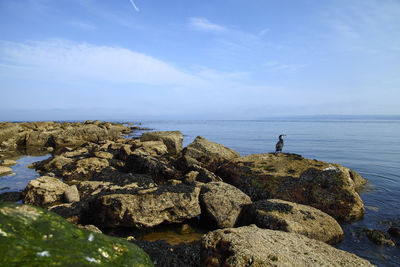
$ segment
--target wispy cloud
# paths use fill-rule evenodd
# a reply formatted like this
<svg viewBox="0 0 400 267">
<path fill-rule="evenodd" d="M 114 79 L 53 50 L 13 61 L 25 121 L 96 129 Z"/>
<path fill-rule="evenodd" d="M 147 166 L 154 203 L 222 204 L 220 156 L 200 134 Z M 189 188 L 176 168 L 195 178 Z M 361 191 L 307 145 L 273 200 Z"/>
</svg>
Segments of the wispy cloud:
<svg viewBox="0 0 400 267">
<path fill-rule="evenodd" d="M 356 1 L 346 6 L 346 8 L 332 7 L 323 12 L 324 21 L 329 28 L 328 32 L 333 40 L 333 44 L 337 45 L 343 49 L 347 50 L 368 52 L 389 51 L 393 49 L 396 45 L 400 45 L 400 29 L 398 26 L 400 22 L 400 5 L 399 1 L 387 0 L 389 1 L 370 0 Z"/>
<path fill-rule="evenodd" d="M 0 72 L 4 75 L 12 75 L 39 80 L 46 80 L 51 79 L 61 81 L 73 81 L 80 80 L 102 81 L 120 84 L 121 83 L 138 83 L 152 85 L 163 85 L 174 84 L 186 86 L 195 84 L 201 86 L 206 84 L 205 80 L 201 78 L 178 69 L 172 65 L 156 58 L 124 48 L 105 46 L 99 46 L 83 43 L 76 43 L 63 40 L 52 40 L 45 42 L 28 42 L 24 43 L 6 42 L 0 42 Z"/>
<path fill-rule="evenodd" d="M 209 21 L 208 19 L 204 18 L 193 17 L 189 19 L 189 26 L 190 26 L 195 29 L 198 30 L 210 32 L 222 32 L 227 31 L 227 28 L 221 25 L 216 24 Z"/>
<path fill-rule="evenodd" d="M 97 27 L 94 25 L 90 23 L 79 21 L 69 21 L 71 22 L 67 22 L 67 24 L 79 29 L 86 31 L 92 31 L 96 29 Z"/>
<path fill-rule="evenodd" d="M 275 61 L 269 61 L 264 64 L 268 71 L 296 71 L 307 66 L 304 64 L 288 64 L 282 63 Z"/>
<path fill-rule="evenodd" d="M 133 0 L 130 0 L 131 3 L 135 10 L 138 12 L 140 11 L 138 7 L 136 5 Z"/>
</svg>

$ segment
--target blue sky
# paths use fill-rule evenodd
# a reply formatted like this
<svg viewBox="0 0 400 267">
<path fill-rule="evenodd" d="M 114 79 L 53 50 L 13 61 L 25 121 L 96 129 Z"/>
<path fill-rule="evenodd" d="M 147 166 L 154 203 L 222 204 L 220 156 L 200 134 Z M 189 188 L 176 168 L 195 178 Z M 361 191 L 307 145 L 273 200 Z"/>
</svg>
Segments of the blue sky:
<svg viewBox="0 0 400 267">
<path fill-rule="evenodd" d="M 95 119 L 254 119 L 275 116 L 330 114 L 400 114 L 400 2 L 388 0 L 227 0 L 223 1 L 207 0 L 197 1 L 111 0 L 0 0 L 0 120 Z"/>
</svg>

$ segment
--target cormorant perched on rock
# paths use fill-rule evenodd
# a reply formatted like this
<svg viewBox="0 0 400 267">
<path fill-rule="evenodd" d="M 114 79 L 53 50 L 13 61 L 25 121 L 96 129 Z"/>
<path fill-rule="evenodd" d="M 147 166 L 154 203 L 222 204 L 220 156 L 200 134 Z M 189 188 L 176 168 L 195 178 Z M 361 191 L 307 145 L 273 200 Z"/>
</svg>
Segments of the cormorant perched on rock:
<svg viewBox="0 0 400 267">
<path fill-rule="evenodd" d="M 287 136 L 283 134 L 279 136 L 279 140 L 276 145 L 276 150 L 275 154 L 279 153 L 277 152 L 282 152 L 282 149 L 284 144 L 283 139 L 282 137 L 285 136 Z"/>
</svg>

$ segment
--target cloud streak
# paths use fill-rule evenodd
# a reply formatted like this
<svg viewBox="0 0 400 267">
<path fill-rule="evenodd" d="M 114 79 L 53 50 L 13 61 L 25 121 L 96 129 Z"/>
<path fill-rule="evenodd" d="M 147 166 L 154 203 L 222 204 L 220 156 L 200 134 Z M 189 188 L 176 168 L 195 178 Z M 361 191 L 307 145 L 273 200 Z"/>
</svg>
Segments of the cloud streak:
<svg viewBox="0 0 400 267">
<path fill-rule="evenodd" d="M 198 30 L 209 32 L 222 32 L 227 31 L 227 28 L 221 25 L 215 24 L 216 23 L 211 23 L 208 19 L 204 18 L 193 17 L 189 19 L 189 26 L 190 26 L 195 29 Z"/>
<path fill-rule="evenodd" d="M 134 8 L 137 12 L 140 12 L 139 8 L 137 7 L 133 0 L 130 0 L 131 3 Z"/>
</svg>

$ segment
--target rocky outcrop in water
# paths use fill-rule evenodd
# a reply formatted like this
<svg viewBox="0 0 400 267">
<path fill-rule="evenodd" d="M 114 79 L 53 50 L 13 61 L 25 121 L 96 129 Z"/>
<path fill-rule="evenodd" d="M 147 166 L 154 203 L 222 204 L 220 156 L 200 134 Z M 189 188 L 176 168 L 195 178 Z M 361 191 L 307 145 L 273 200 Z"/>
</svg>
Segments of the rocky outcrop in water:
<svg viewBox="0 0 400 267">
<path fill-rule="evenodd" d="M 360 219 L 363 217 L 365 211 L 363 203 L 356 190 L 366 181 L 353 171 L 337 164 L 326 163 L 321 161 L 306 159 L 299 155 L 279 153 L 281 154 L 256 154 L 234 159 L 217 170 L 217 174 L 227 182 L 236 186 L 251 197 L 253 201 L 272 198 L 280 199 L 312 206 L 327 213 L 336 219 L 344 222 L 348 222 Z"/>
<path fill-rule="evenodd" d="M 248 223 L 254 223 L 259 227 L 274 230 L 278 230 L 293 233 L 301 234 L 313 239 L 319 240 L 331 244 L 339 243 L 344 237 L 343 230 L 336 220 L 327 214 L 315 208 L 282 200 L 274 199 L 270 199 L 268 200 L 261 200 L 256 202 L 249 206 L 247 210 L 244 214 L 244 219 Z"/>
<path fill-rule="evenodd" d="M 153 266 L 153 265 L 147 254 L 137 246 L 122 239 L 110 237 L 102 234 L 90 232 L 77 227 L 55 214 L 32 206 L 7 203 L 0 203 L 0 266 L 89 266 L 93 265 L 112 266 Z"/>
<path fill-rule="evenodd" d="M 19 146 L 34 147 L 56 147 L 79 146 L 87 142 L 98 142 L 106 140 L 116 140 L 124 133 L 129 133 L 131 129 L 120 124 L 105 122 L 100 122 L 97 121 L 81 123 L 77 122 L 73 123 L 65 122 L 32 122 L 18 123 L 0 122 L 0 149 L 14 149 Z"/>
<path fill-rule="evenodd" d="M 231 227 L 255 223 L 261 227 L 301 234 L 330 243 L 338 242 L 344 234 L 334 219 L 321 211 L 323 211 L 342 221 L 352 221 L 362 217 L 364 210 L 361 200 L 356 192 L 366 181 L 357 173 L 342 166 L 304 158 L 293 154 L 266 154 L 241 157 L 233 150 L 199 137 L 182 150 L 182 134 L 178 132 L 155 132 L 143 135 L 141 139 L 124 139 L 103 136 L 99 133 L 115 126 L 96 122 L 88 122 L 84 124 L 59 124 L 66 131 L 85 143 L 63 147 L 58 147 L 74 141 L 65 139 L 51 140 L 54 147 L 53 157 L 31 165 L 44 176 L 53 176 L 32 183 L 39 186 L 29 186 L 24 190 L 25 202 L 47 207 L 52 211 L 77 224 L 93 224 L 101 228 L 131 227 L 141 231 L 166 223 L 183 223 L 200 215 L 202 222 L 210 222 L 209 227 Z M 333 259 L 324 260 L 327 253 L 329 258 L 335 252 L 315 249 L 317 240 L 299 239 L 298 235 L 263 229 L 241 232 L 243 228 L 229 229 L 222 233 L 228 234 L 232 231 L 239 236 L 243 234 L 243 239 L 256 237 L 256 244 L 264 246 L 257 236 L 272 242 L 264 249 L 271 249 L 265 257 L 266 250 L 256 251 L 254 255 L 242 257 L 256 265 L 258 255 L 264 261 L 272 264 L 291 263 L 298 259 L 305 264 L 333 263 Z M 251 255 L 249 247 L 238 245 L 231 248 L 229 239 L 220 241 L 206 249 L 206 257 L 202 264 L 212 264 L 216 257 L 219 265 L 231 261 L 227 259 L 233 255 Z M 40 134 L 40 127 L 45 127 L 47 133 L 60 129 L 53 123 L 46 123 L 36 129 L 34 124 L 29 126 L 29 142 L 46 140 L 46 134 Z M 304 246 L 304 256 L 294 257 L 294 245 L 297 241 Z M 286 245 L 291 249 L 281 255 L 270 247 L 275 246 L 282 248 Z M 350 256 L 343 263 L 359 261 Z M 237 256 L 233 262 L 242 263 L 241 256 Z M 185 262 L 175 258 L 170 261 L 165 258 L 166 262 Z M 60 184 L 59 190 L 54 189 L 55 183 Z M 124 128 L 116 126 L 120 134 Z M 97 131 L 100 138 L 94 139 Z M 287 200 L 270 200 L 276 198 Z M 296 203 L 313 206 L 304 206 Z"/>
<path fill-rule="evenodd" d="M 222 229 L 211 232 L 203 236 L 201 247 L 201 266 L 252 266 L 256 267 L 267 266 L 302 266 L 306 267 L 311 266 L 374 266 L 367 261 L 355 255 L 335 248 L 320 241 L 310 239 L 302 235 L 258 228 L 255 225 L 242 227 Z"/>
</svg>

